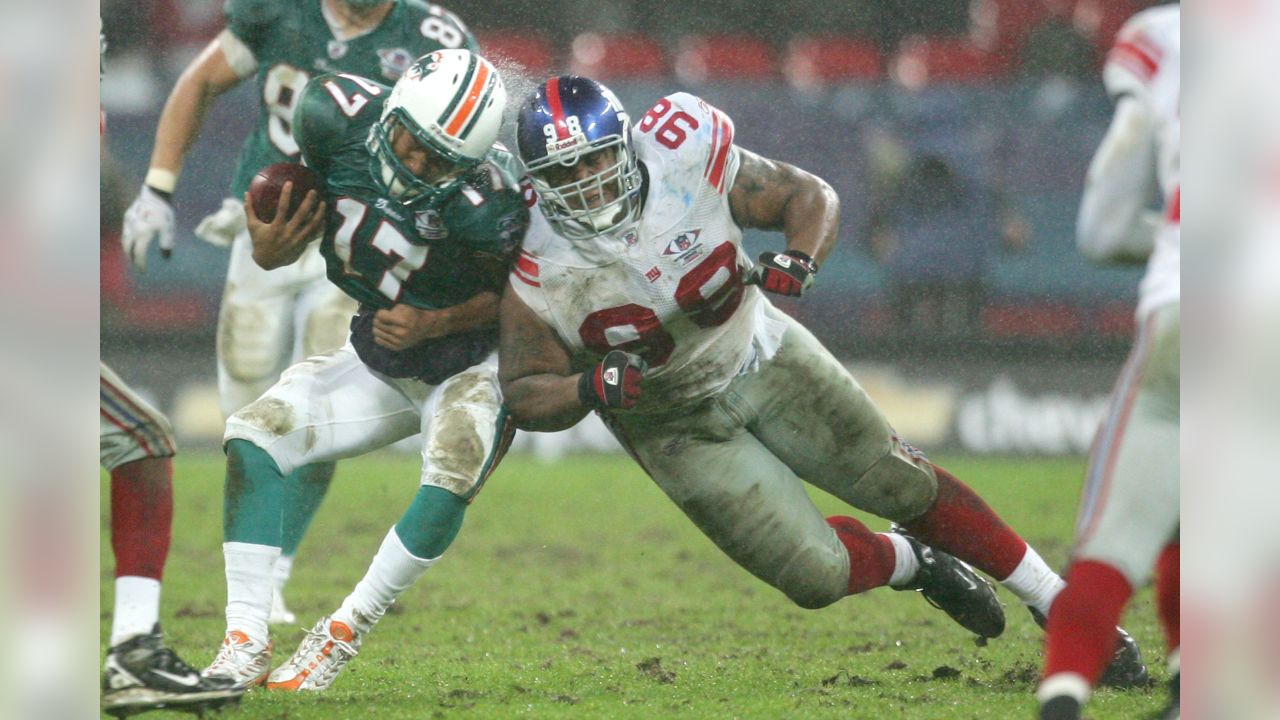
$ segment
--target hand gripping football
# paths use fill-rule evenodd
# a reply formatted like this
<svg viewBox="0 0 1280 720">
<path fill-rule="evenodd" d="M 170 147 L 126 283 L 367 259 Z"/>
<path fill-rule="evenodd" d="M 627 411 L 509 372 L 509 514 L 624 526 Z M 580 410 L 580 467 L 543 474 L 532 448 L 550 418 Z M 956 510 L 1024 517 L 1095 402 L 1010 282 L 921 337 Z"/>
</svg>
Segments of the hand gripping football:
<svg viewBox="0 0 1280 720">
<path fill-rule="evenodd" d="M 276 163 L 261 169 L 253 178 L 247 190 L 257 217 L 264 222 L 272 222 L 276 215 L 282 189 L 287 181 L 293 184 L 286 216 L 290 216 L 297 210 L 310 190 L 315 190 L 323 196 L 324 184 L 319 175 L 309 168 L 298 163 Z"/>
</svg>

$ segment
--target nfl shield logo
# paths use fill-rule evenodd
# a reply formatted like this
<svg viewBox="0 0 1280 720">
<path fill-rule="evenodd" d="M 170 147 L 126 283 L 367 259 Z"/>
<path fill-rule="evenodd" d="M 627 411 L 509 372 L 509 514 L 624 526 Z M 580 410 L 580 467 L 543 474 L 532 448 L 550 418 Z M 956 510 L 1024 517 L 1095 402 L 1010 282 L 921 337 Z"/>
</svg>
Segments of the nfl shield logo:
<svg viewBox="0 0 1280 720">
<path fill-rule="evenodd" d="M 338 60 L 346 55 L 348 48 L 347 43 L 337 40 L 330 40 L 327 47 L 328 53 L 331 60 Z"/>
<path fill-rule="evenodd" d="M 415 226 L 420 237 L 427 240 L 439 240 L 448 236 L 448 229 L 437 211 L 429 209 L 415 214 Z"/>
<path fill-rule="evenodd" d="M 390 48 L 377 50 L 380 60 L 381 69 L 384 77 L 392 81 L 398 80 L 413 63 L 415 58 L 409 51 L 403 48 Z"/>
</svg>

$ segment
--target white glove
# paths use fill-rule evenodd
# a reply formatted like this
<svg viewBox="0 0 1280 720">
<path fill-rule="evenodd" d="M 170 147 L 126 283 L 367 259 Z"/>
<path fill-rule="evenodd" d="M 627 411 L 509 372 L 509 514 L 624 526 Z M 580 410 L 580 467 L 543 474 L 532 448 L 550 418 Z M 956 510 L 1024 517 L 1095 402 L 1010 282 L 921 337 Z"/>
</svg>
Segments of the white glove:
<svg viewBox="0 0 1280 720">
<path fill-rule="evenodd" d="M 174 211 L 170 203 L 150 187 L 143 185 L 141 192 L 125 213 L 121 238 L 123 249 L 140 273 L 146 270 L 147 250 L 153 238 L 159 235 L 159 247 L 163 257 L 169 257 L 174 247 L 175 227 Z"/>
<path fill-rule="evenodd" d="M 247 230 L 247 220 L 242 201 L 231 198 L 227 198 L 222 201 L 222 205 L 219 210 L 203 219 L 195 228 L 195 235 L 201 239 L 216 246 L 225 247 L 229 246 L 237 235 Z"/>
</svg>

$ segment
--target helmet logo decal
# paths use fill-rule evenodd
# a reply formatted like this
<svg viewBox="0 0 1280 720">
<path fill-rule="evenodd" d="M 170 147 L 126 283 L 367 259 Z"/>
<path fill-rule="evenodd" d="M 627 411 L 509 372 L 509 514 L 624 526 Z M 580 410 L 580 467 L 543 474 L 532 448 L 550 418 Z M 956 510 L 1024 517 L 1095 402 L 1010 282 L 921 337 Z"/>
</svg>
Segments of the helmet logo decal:
<svg viewBox="0 0 1280 720">
<path fill-rule="evenodd" d="M 569 115 L 564 118 L 564 124 L 567 128 L 569 135 L 568 139 L 557 139 L 557 123 L 548 123 L 543 126 L 543 132 L 546 137 L 548 152 L 555 152 L 573 147 L 579 144 L 588 144 L 582 132 L 581 124 L 577 115 Z"/>
</svg>

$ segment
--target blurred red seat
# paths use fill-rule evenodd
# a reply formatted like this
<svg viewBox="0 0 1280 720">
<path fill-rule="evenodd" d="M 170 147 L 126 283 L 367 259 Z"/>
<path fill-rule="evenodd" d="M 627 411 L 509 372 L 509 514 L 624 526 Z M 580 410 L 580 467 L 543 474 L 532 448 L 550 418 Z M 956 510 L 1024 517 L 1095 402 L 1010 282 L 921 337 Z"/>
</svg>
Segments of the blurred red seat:
<svg viewBox="0 0 1280 720">
<path fill-rule="evenodd" d="M 854 38 L 839 36 L 820 36 L 793 39 L 789 44 L 783 67 L 784 73 L 791 84 L 798 87 L 811 87 L 824 84 L 874 81 L 880 78 L 882 71 L 882 62 L 879 52 L 873 44 Z"/>
<path fill-rule="evenodd" d="M 974 0 L 971 7 L 972 38 L 978 46 L 998 56 L 1003 64 L 1010 64 L 1014 62 L 1028 34 L 1050 15 L 1050 10 L 1044 3 L 1025 0 Z"/>
<path fill-rule="evenodd" d="M 681 40 L 675 63 L 676 75 L 683 81 L 696 83 L 712 80 L 762 80 L 771 79 L 777 75 L 779 69 L 775 51 L 769 43 L 749 35 L 704 35 L 686 37 Z"/>
<path fill-rule="evenodd" d="M 595 79 L 639 79 L 664 77 L 667 73 L 668 67 L 666 55 L 659 43 L 647 36 L 636 34 L 614 34 L 582 33 L 571 42 L 570 72 Z"/>
<path fill-rule="evenodd" d="M 505 31 L 477 34 L 477 39 L 482 53 L 487 59 L 501 63 L 507 61 L 518 63 L 527 71 L 536 75 L 545 75 L 554 65 L 554 52 L 549 42 L 536 32 L 523 32 Z"/>
<path fill-rule="evenodd" d="M 915 36 L 904 40 L 891 64 L 891 75 L 899 82 L 908 87 L 917 87 L 936 84 L 990 82 L 1002 74 L 1000 63 L 994 55 L 980 48 L 967 38 Z"/>
<path fill-rule="evenodd" d="M 1128 0 L 1077 0 L 1072 13 L 1072 21 L 1076 28 L 1092 41 L 1099 52 L 1099 58 L 1110 49 L 1116 35 L 1125 22 L 1133 15 L 1136 9 L 1134 4 Z"/>
</svg>

